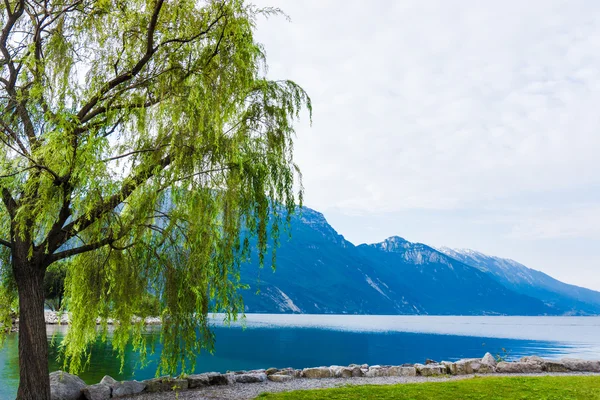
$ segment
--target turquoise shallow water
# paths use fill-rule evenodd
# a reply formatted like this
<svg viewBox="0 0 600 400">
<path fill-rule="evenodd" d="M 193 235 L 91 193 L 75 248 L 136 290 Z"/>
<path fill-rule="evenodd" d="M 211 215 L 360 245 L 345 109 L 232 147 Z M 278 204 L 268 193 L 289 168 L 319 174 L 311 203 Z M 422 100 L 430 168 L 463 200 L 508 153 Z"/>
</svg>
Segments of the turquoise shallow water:
<svg viewBox="0 0 600 400">
<path fill-rule="evenodd" d="M 600 358 L 600 318 L 594 317 L 455 317 L 407 316 L 248 315 L 245 330 L 239 325 L 224 327 L 215 319 L 216 346 L 215 355 L 200 354 L 195 365 L 195 372 L 238 370 L 277 367 L 301 367 L 327 365 L 346 365 L 351 363 L 390 364 L 422 362 L 427 358 L 438 360 L 454 360 L 467 357 L 481 357 L 486 351 L 503 354 L 506 348 L 510 359 L 533 354 L 552 358 L 566 356 L 589 358 Z M 133 352 L 127 352 L 123 372 L 119 373 L 120 365 L 109 343 L 98 343 L 92 348 L 92 364 L 81 376 L 88 384 L 97 383 L 106 373 L 118 379 L 146 379 L 154 376 L 160 348 L 157 331 L 151 328 L 147 334 L 156 345 L 157 354 L 150 356 L 150 364 L 144 369 L 139 368 L 139 357 Z M 0 354 L 0 399 L 14 398 L 18 381 L 17 335 L 10 335 Z M 67 327 L 48 327 L 48 339 L 51 344 L 49 364 L 51 371 L 59 369 L 57 347 Z"/>
</svg>

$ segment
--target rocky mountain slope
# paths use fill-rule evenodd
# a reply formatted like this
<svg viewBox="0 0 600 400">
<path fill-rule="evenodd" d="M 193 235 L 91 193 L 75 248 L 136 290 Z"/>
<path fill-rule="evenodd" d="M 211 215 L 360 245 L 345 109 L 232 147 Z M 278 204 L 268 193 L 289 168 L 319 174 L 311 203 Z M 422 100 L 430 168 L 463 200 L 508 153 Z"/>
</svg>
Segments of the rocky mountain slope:
<svg viewBox="0 0 600 400">
<path fill-rule="evenodd" d="M 441 248 L 440 252 L 491 275 L 500 283 L 506 287 L 516 292 L 539 299 L 549 306 L 560 310 L 565 314 L 579 315 L 600 314 L 600 292 L 564 283 L 553 278 L 542 272 L 527 267 L 515 261 L 487 255 L 473 250 Z"/>
<path fill-rule="evenodd" d="M 593 314 L 600 310 L 600 293 L 582 289 L 590 302 L 580 300 L 574 301 L 576 294 L 564 284 L 544 275 L 557 284 L 533 280 L 526 291 L 522 284 L 513 282 L 517 278 L 503 279 L 496 273 L 499 269 L 483 265 L 483 259 L 477 264 L 472 258 L 447 250 L 439 251 L 424 244 L 410 242 L 398 237 L 391 237 L 380 243 L 356 246 L 346 240 L 329 225 L 322 214 L 305 207 L 300 215 L 293 216 L 291 224 L 292 239 L 282 238 L 277 258 L 277 269 L 274 273 L 270 268 L 259 269 L 256 259 L 242 266 L 242 280 L 251 287 L 243 293 L 247 312 L 289 313 L 476 315 L 540 315 Z"/>
</svg>

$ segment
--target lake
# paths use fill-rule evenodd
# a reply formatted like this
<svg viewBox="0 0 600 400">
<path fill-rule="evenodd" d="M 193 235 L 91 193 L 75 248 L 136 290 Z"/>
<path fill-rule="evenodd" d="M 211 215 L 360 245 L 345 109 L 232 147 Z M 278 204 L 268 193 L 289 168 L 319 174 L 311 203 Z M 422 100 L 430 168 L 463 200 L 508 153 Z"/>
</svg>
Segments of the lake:
<svg viewBox="0 0 600 400">
<path fill-rule="evenodd" d="M 200 354 L 196 363 L 196 372 L 243 370 L 274 367 L 290 367 L 299 368 L 325 365 L 372 364 L 395 364 L 424 362 L 426 358 L 453 361 L 461 358 L 480 357 L 487 351 L 513 359 L 526 355 L 538 355 L 550 358 L 569 356 L 581 358 L 600 359 L 600 317 L 515 317 L 393 316 L 317 315 L 286 315 L 248 314 L 243 329 L 240 324 L 224 327 L 218 315 L 214 317 L 216 340 L 215 354 Z M 109 343 L 93 346 L 91 366 L 80 376 L 89 384 L 97 383 L 105 374 L 120 380 L 150 378 L 155 376 L 157 354 L 150 356 L 150 364 L 144 369 L 138 368 L 139 359 L 134 352 L 127 352 L 123 372 L 119 373 L 120 365 Z M 10 334 L 0 353 L 0 399 L 10 399 L 15 397 L 18 380 L 18 363 L 17 334 Z M 51 343 L 49 364 L 51 371 L 59 369 L 57 346 L 68 327 L 47 326 L 48 339 Z M 158 338 L 157 327 L 149 327 L 147 335 L 157 344 Z"/>
</svg>

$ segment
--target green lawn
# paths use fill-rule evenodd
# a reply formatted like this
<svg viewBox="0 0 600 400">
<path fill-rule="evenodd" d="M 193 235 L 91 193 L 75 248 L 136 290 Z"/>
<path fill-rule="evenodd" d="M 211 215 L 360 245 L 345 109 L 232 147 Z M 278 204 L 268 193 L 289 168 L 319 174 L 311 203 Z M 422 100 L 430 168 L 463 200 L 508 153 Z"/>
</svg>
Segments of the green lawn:
<svg viewBox="0 0 600 400">
<path fill-rule="evenodd" d="M 600 376 L 549 377 L 484 377 L 455 381 L 376 386 L 347 386 L 342 388 L 287 392 L 274 394 L 262 394 L 257 398 L 262 399 L 416 399 L 546 399 L 600 399 Z"/>
</svg>

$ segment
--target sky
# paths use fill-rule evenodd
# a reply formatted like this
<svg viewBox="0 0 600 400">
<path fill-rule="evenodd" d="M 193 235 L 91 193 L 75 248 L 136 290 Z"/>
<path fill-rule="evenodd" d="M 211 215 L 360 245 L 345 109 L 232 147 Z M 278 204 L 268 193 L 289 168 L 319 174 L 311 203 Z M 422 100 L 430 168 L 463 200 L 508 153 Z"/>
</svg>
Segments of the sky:
<svg viewBox="0 0 600 400">
<path fill-rule="evenodd" d="M 379 242 L 392 235 L 438 247 L 468 248 L 517 261 L 566 282 L 600 290 L 600 2 L 593 0 L 482 1 L 468 0 L 254 0 L 254 5 L 279 7 L 290 17 L 259 18 L 256 39 L 265 46 L 271 79 L 292 79 L 306 89 L 312 99 L 314 111 L 312 126 L 305 115 L 297 126 L 295 156 L 303 174 L 305 205 L 322 212 L 334 228 L 354 244 Z"/>
</svg>

